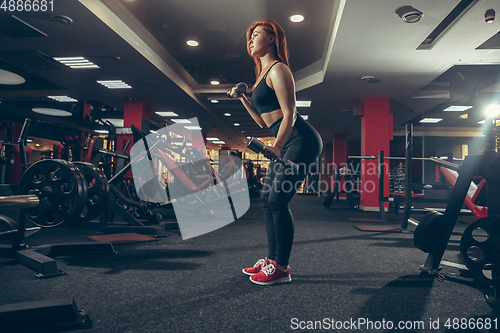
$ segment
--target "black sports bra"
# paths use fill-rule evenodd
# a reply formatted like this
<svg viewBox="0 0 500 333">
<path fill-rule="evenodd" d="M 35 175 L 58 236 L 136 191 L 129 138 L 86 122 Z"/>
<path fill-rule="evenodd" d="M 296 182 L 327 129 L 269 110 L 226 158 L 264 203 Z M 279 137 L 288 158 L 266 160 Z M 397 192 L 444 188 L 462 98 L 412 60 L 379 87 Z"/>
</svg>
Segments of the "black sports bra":
<svg viewBox="0 0 500 333">
<path fill-rule="evenodd" d="M 250 97 L 250 102 L 252 106 L 256 109 L 259 114 L 268 113 L 277 110 L 282 109 L 277 98 L 275 91 L 268 86 L 266 82 L 267 75 L 271 69 L 275 64 L 280 63 L 277 60 L 267 71 L 263 77 L 254 89 Z"/>
</svg>

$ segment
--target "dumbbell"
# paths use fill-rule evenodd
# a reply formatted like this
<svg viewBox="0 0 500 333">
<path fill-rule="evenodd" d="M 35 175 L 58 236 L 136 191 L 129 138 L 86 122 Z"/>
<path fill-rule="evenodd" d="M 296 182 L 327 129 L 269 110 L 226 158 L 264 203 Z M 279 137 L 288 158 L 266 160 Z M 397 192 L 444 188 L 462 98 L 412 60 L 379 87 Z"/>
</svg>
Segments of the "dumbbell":
<svg viewBox="0 0 500 333">
<path fill-rule="evenodd" d="M 244 94 L 247 90 L 248 89 L 247 84 L 243 82 L 240 82 L 234 87 L 238 97 Z M 233 89 L 231 89 L 227 91 L 227 94 L 229 98 L 232 98 L 231 94 L 231 90 Z"/>
<path fill-rule="evenodd" d="M 251 137 L 247 144 L 247 148 L 248 148 L 256 153 L 264 153 L 266 149 L 265 144 L 256 138 L 255 137 Z M 289 165 L 293 167 L 294 171 L 298 171 L 299 167 L 298 165 L 288 159 L 283 159 L 279 157 L 278 157 L 277 161 L 281 163 Z M 287 170 L 284 171 L 290 174 L 292 174 Z"/>
</svg>

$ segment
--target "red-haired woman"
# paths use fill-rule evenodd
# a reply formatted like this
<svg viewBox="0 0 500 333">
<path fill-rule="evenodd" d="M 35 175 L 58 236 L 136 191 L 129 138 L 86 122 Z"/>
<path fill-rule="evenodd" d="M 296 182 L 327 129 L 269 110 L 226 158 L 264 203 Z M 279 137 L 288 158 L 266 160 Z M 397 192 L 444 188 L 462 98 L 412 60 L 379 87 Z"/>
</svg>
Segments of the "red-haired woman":
<svg viewBox="0 0 500 333">
<path fill-rule="evenodd" d="M 262 196 L 268 242 L 268 257 L 258 260 L 253 267 L 243 269 L 243 273 L 249 275 L 252 282 L 262 285 L 291 282 L 290 269 L 288 265 L 294 237 L 294 220 L 289 208 L 291 199 L 303 181 L 311 165 L 315 163 L 322 151 L 323 143 L 319 134 L 296 110 L 295 84 L 288 62 L 288 47 L 283 29 L 273 19 L 253 23 L 247 31 L 247 50 L 256 63 L 256 80 L 250 99 L 243 95 L 238 97 L 257 124 L 263 128 L 268 128 L 276 138 L 273 145 L 268 147 L 263 155 L 271 160 L 263 187 Z M 278 157 L 289 160 L 300 166 L 299 170 L 288 170 L 287 165 L 276 162 Z M 234 99 L 237 95 L 233 88 L 231 95 Z"/>
</svg>

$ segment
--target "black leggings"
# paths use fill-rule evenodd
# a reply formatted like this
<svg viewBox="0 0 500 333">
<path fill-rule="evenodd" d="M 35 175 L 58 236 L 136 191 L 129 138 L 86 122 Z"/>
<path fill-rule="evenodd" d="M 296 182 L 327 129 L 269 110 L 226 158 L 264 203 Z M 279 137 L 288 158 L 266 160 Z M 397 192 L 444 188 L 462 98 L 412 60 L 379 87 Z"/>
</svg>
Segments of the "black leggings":
<svg viewBox="0 0 500 333">
<path fill-rule="evenodd" d="M 294 220 L 289 206 L 292 198 L 304 180 L 306 175 L 321 153 L 323 146 L 321 138 L 315 129 L 298 114 L 293 130 L 281 153 L 281 158 L 289 160 L 299 165 L 299 170 L 294 170 L 288 165 L 284 165 L 278 162 L 271 162 L 266 175 L 262 193 L 262 200 L 265 217 L 268 242 L 268 259 L 276 261 L 278 265 L 288 266 L 294 235 Z M 279 120 L 269 128 L 276 137 L 281 121 Z"/>
</svg>

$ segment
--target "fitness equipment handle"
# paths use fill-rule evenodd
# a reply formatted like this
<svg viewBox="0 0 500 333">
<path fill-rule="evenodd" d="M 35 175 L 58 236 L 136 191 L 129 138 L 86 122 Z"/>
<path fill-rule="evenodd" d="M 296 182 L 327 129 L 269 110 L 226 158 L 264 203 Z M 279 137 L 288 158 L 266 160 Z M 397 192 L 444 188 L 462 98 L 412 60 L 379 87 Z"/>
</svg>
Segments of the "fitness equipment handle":
<svg viewBox="0 0 500 333">
<path fill-rule="evenodd" d="M 247 93 L 246 92 L 248 88 L 247 84 L 243 82 L 239 82 L 239 83 L 234 86 L 236 87 L 234 87 L 238 97 L 245 93 Z M 231 89 L 227 91 L 227 94 L 229 98 L 233 98 L 231 95 Z"/>
<path fill-rule="evenodd" d="M 248 148 L 256 153 L 264 153 L 266 149 L 265 144 L 256 138 L 255 137 L 251 137 L 247 144 L 247 148 Z M 299 170 L 299 166 L 293 162 L 288 159 L 283 159 L 279 157 L 278 157 L 277 161 L 278 161 L 284 164 L 288 164 L 292 166 L 295 170 Z"/>
</svg>

